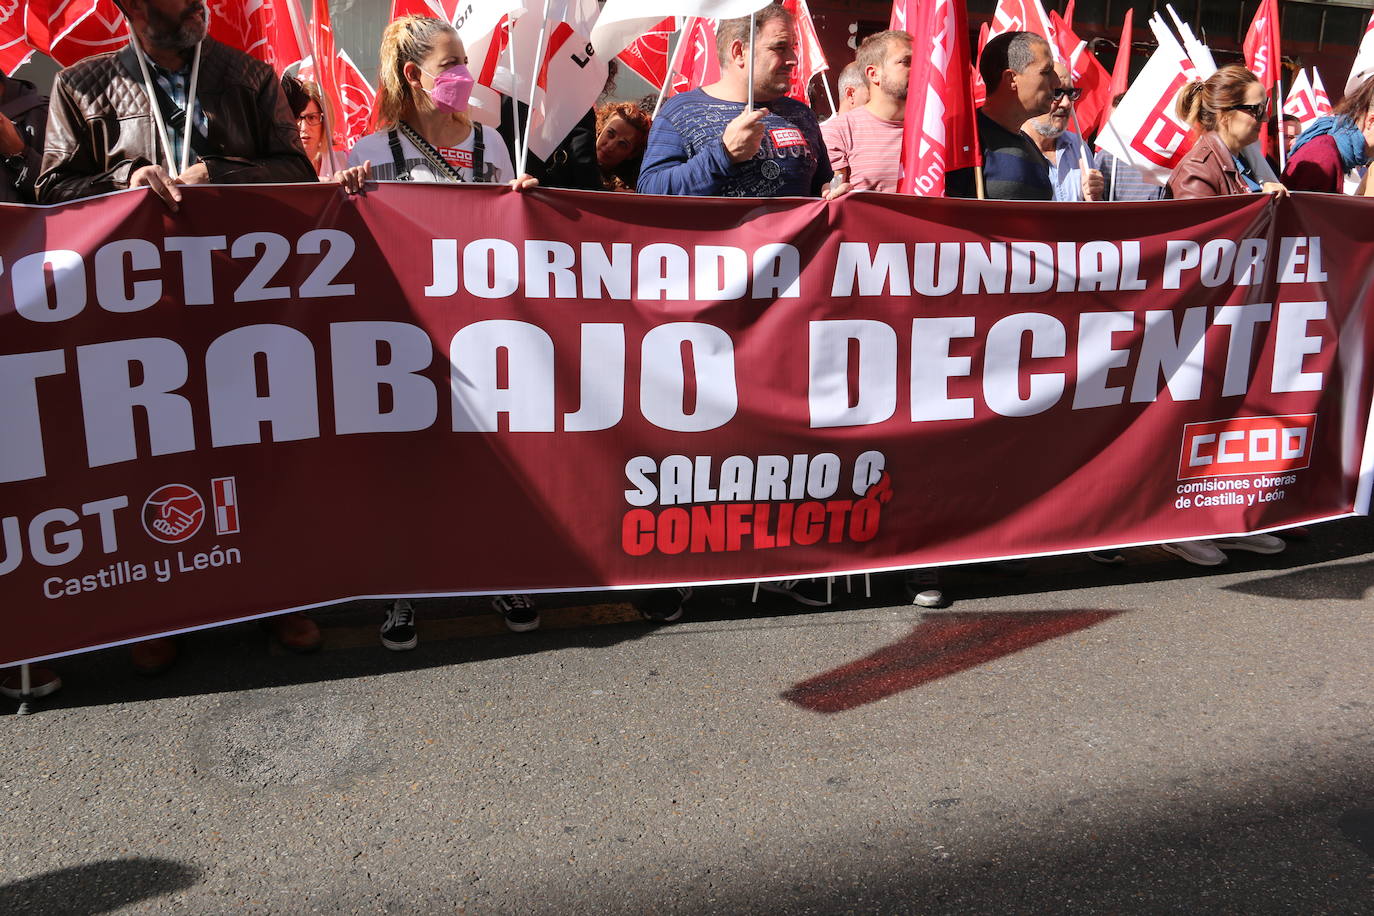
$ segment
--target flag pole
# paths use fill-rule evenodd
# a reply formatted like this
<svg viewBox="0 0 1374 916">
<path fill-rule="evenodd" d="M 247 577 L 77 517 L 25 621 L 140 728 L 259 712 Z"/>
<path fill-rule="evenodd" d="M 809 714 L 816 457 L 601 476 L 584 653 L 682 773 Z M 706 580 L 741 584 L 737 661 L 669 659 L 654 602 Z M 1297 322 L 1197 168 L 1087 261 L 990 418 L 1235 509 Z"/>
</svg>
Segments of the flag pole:
<svg viewBox="0 0 1374 916">
<path fill-rule="evenodd" d="M 533 66 L 530 95 L 527 111 L 526 127 L 523 138 L 524 142 L 519 151 L 519 159 L 516 169 L 518 175 L 526 174 L 529 142 L 533 118 L 535 97 L 538 90 L 538 79 L 543 66 L 543 61 L 546 45 L 549 2 L 545 0 L 543 7 L 543 13 Z M 518 119 L 518 105 L 516 105 L 516 116 Z M 519 88 L 513 85 L 513 89 Z"/>
<path fill-rule="evenodd" d="M 512 124 L 514 147 L 517 151 L 521 149 L 521 137 L 520 120 L 518 112 L 518 100 L 515 95 L 515 88 L 518 84 L 517 77 L 516 61 L 514 51 L 514 31 L 516 20 L 507 19 L 507 50 L 512 83 L 512 93 L 511 97 L 512 107 Z M 474 121 L 473 130 L 480 130 L 481 126 Z M 525 173 L 521 170 L 514 178 L 519 178 Z M 475 176 L 477 180 L 481 180 L 481 176 Z"/>
<path fill-rule="evenodd" d="M 1276 69 L 1275 73 L 1277 102 L 1278 108 L 1276 114 L 1278 131 L 1277 144 L 1279 156 L 1280 176 L 1286 168 L 1286 138 L 1284 128 L 1284 106 L 1281 56 L 1276 62 Z"/>
<path fill-rule="evenodd" d="M 747 54 L 747 78 L 748 86 L 746 111 L 752 111 L 754 107 L 754 82 L 753 78 L 754 60 L 754 51 L 756 20 L 756 13 L 750 13 L 749 44 Z"/>
<path fill-rule="evenodd" d="M 832 112 L 832 115 L 838 114 L 836 103 L 830 87 L 826 74 L 823 70 L 820 74 L 827 101 Z"/>
<path fill-rule="evenodd" d="M 1070 113 L 1074 127 L 1074 132 L 1078 135 L 1080 142 L 1079 151 L 1080 168 L 1084 178 L 1090 169 L 1086 139 L 1083 135 L 1076 109 L 1076 105 L 1071 98 L 1070 103 Z M 1078 57 L 1086 49 L 1087 43 L 1084 39 L 1070 57 L 1066 68 L 1069 74 L 1069 88 L 1073 89 L 1073 66 Z M 1080 194 L 1082 193 L 1080 180 Z"/>
<path fill-rule="evenodd" d="M 668 65 L 664 80 L 659 92 L 653 113 L 651 118 L 656 118 L 666 95 L 666 90 L 680 66 L 685 48 L 685 42 L 687 38 L 685 27 L 691 20 L 683 16 L 678 31 L 678 40 L 668 61 Z"/>
</svg>

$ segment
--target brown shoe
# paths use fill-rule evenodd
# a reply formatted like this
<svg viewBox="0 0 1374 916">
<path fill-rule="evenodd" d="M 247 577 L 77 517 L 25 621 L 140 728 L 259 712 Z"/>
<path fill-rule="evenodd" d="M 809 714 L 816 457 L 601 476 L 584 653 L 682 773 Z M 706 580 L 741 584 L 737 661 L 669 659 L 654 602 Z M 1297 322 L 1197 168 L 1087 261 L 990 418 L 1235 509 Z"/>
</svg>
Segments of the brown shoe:
<svg viewBox="0 0 1374 916">
<path fill-rule="evenodd" d="M 140 674 L 147 676 L 159 675 L 169 669 L 174 664 L 178 654 L 177 643 L 171 637 L 161 637 L 133 644 L 130 648 L 130 659 L 136 671 Z"/>
<path fill-rule="evenodd" d="M 289 651 L 302 654 L 316 651 L 323 645 L 323 636 L 316 623 L 299 611 L 266 619 L 265 624 L 271 636 Z"/>
</svg>

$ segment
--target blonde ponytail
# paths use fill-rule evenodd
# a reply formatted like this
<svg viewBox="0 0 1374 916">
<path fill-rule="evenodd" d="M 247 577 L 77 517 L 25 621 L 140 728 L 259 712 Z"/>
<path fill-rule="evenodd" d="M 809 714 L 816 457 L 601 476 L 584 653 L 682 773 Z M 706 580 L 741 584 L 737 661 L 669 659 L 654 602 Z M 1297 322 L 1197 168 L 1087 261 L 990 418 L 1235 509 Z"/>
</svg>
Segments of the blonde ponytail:
<svg viewBox="0 0 1374 916">
<path fill-rule="evenodd" d="M 408 14 L 393 21 L 384 29 L 379 52 L 379 83 L 374 110 L 375 127 L 380 130 L 393 127 L 406 117 L 432 104 L 425 93 L 417 91 L 406 79 L 403 69 L 406 63 L 419 64 L 431 54 L 440 37 L 445 34 L 457 34 L 452 26 L 438 19 Z M 454 115 L 455 120 L 470 124 L 469 116 L 464 113 Z"/>
</svg>

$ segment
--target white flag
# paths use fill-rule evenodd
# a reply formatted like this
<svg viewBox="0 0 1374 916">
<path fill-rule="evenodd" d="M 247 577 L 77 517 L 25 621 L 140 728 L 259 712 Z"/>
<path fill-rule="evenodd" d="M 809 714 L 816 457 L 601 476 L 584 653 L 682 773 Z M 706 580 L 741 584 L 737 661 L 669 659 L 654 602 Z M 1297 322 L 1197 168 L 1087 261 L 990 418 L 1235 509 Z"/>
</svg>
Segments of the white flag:
<svg viewBox="0 0 1374 916">
<path fill-rule="evenodd" d="M 1188 83 L 1200 79 L 1196 66 L 1181 44 L 1167 29 L 1157 31 L 1158 46 L 1099 135 L 1098 145 L 1122 162 L 1135 167 L 1148 179 L 1162 186 L 1166 183 L 1174 168 L 1190 149 L 1195 139 L 1191 126 L 1178 117 L 1175 110 L 1175 100 L 1179 91 Z"/>
<path fill-rule="evenodd" d="M 500 123 L 500 96 L 494 87 L 497 81 L 498 70 L 509 62 L 506 52 L 511 28 L 527 11 L 521 0 L 467 0 L 455 9 L 453 23 L 468 55 L 470 70 L 476 82 L 471 95 L 469 112 L 474 121 L 495 127 Z M 532 66 L 532 61 L 528 60 L 523 63 Z"/>
<path fill-rule="evenodd" d="M 614 57 L 668 16 L 722 20 L 747 16 L 769 4 L 769 0 L 656 0 L 649 2 L 642 0 L 606 0 L 591 34 L 591 41 L 597 53 L 606 59 Z"/>
<path fill-rule="evenodd" d="M 1372 13 L 1359 47 L 1345 87 L 1344 94 L 1349 95 L 1355 91 L 1365 80 L 1374 75 L 1374 13 Z"/>
<path fill-rule="evenodd" d="M 1313 66 L 1311 81 L 1316 113 L 1319 117 L 1332 114 L 1333 108 L 1317 67 Z"/>
<path fill-rule="evenodd" d="M 1300 123 L 1300 127 L 1304 130 L 1319 117 L 1317 101 L 1312 85 L 1305 70 L 1301 70 L 1294 80 L 1282 110 L 1284 114 L 1296 116 Z"/>
<path fill-rule="evenodd" d="M 607 80 L 609 58 L 597 53 L 589 38 L 599 9 L 597 0 L 548 0 L 547 4 L 528 0 L 530 12 L 516 21 L 511 38 L 515 49 L 516 77 L 513 82 L 508 70 L 497 75 L 495 87 L 525 104 L 534 99 L 528 142 L 529 153 L 542 159 L 547 158 L 594 105 Z"/>
</svg>

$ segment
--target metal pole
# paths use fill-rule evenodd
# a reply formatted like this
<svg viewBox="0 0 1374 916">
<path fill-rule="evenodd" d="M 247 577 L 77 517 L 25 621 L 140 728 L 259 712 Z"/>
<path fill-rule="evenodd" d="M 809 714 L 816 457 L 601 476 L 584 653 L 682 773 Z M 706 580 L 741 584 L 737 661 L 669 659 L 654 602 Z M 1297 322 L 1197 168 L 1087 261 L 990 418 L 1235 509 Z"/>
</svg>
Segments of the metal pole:
<svg viewBox="0 0 1374 916">
<path fill-rule="evenodd" d="M 756 20 L 756 13 L 750 13 L 749 45 L 747 52 L 747 76 L 748 86 L 746 111 L 752 111 L 754 106 L 754 81 L 753 77 L 754 63 L 754 51 Z"/>
<path fill-rule="evenodd" d="M 525 174 L 530 136 L 532 125 L 535 99 L 538 89 L 538 76 L 543 67 L 543 61 L 546 44 L 549 0 L 544 1 L 543 12 L 533 65 L 530 95 L 527 111 L 526 127 L 523 138 L 524 142 L 519 151 L 519 160 L 517 164 L 517 174 Z M 513 85 L 513 90 L 519 87 Z"/>
<path fill-rule="evenodd" d="M 16 715 L 27 715 L 33 711 L 33 702 L 30 664 L 21 665 L 20 678 L 21 676 L 20 703 Z"/>
<path fill-rule="evenodd" d="M 1278 131 L 1277 143 L 1279 156 L 1280 176 L 1286 167 L 1286 148 L 1283 115 L 1284 100 L 1283 99 L 1282 66 L 1281 57 L 1277 63 L 1276 74 L 1276 94 L 1278 98 L 1278 109 L 1276 114 Z"/>
<path fill-rule="evenodd" d="M 656 118 L 666 95 L 666 90 L 680 66 L 685 49 L 685 43 L 688 37 L 685 28 L 680 27 L 678 31 L 678 40 L 674 48 L 673 54 L 669 57 L 668 66 L 664 81 L 660 89 L 652 117 Z M 693 21 L 693 19 L 683 19 L 683 26 Z"/>
<path fill-rule="evenodd" d="M 508 24 L 507 39 L 507 47 L 512 83 L 512 120 L 514 147 L 518 151 L 522 145 L 521 139 L 522 136 L 518 108 L 518 101 L 515 94 L 516 78 L 517 71 L 514 50 L 514 31 L 517 20 L 510 20 Z M 474 131 L 481 129 L 481 125 L 474 121 L 473 126 Z M 475 181 L 481 181 L 483 177 L 474 175 Z M 512 178 L 520 178 L 524 172 L 520 172 Z M 500 107 L 498 102 L 498 113 Z"/>
</svg>

